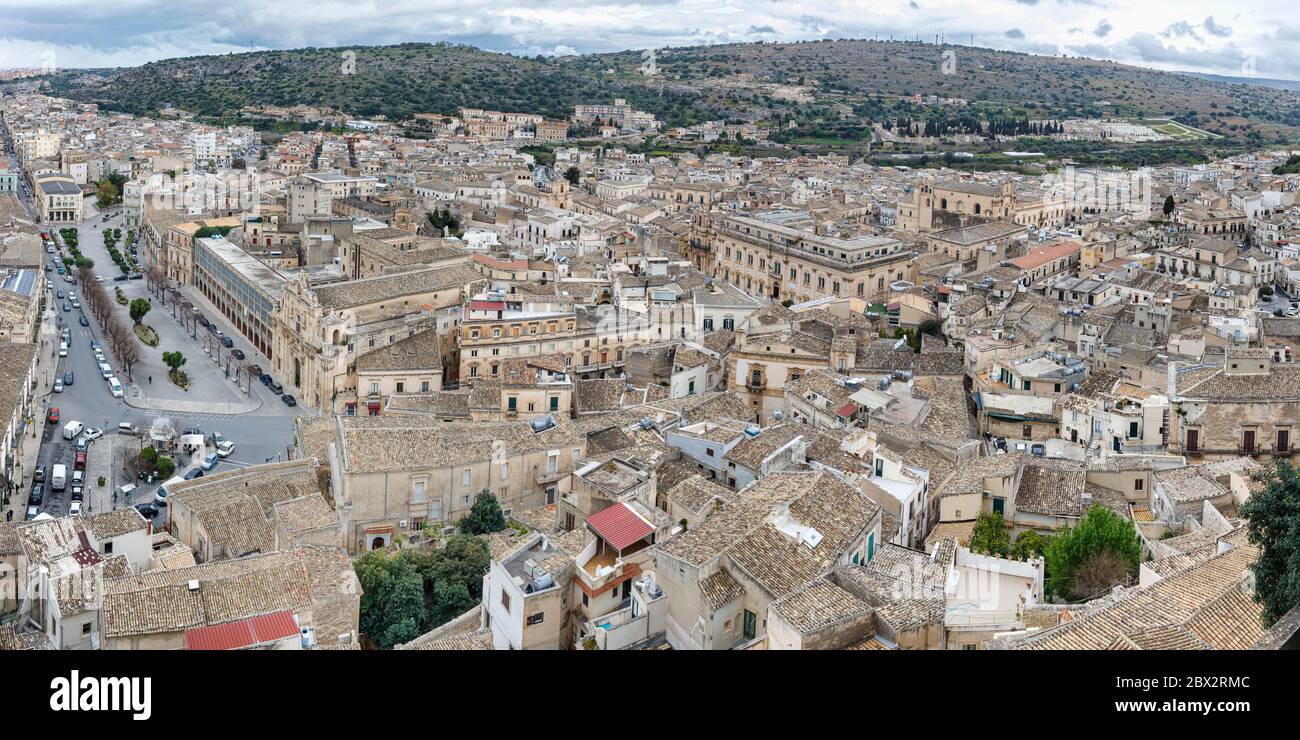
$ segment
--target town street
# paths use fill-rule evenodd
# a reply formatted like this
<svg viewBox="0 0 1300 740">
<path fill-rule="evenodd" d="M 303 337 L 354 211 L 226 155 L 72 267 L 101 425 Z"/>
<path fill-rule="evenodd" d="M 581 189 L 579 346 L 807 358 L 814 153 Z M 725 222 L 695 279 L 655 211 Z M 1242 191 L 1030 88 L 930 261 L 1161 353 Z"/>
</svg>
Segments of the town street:
<svg viewBox="0 0 1300 740">
<path fill-rule="evenodd" d="M 289 407 L 259 381 L 241 374 L 237 382 L 225 374 L 226 353 L 219 365 L 204 348 L 205 329 L 200 327 L 193 338 L 174 316 L 170 298 L 166 307 L 148 290 L 146 279 L 113 281 L 118 272 L 103 243 L 103 228 L 123 228 L 119 249 L 126 250 L 121 208 L 111 209 L 108 222 L 94 207 L 94 198 L 85 199 L 86 218 L 78 227 L 80 253 L 94 261 L 93 273 L 102 276 L 110 298 L 119 286 L 128 299 L 149 298 L 155 306 L 142 320 L 159 334 L 159 347 L 143 347 L 142 359 L 133 366 L 130 379 L 107 345 L 101 326 L 84 308 L 62 311 L 70 292 L 83 299 L 84 285 L 67 283 L 56 271 L 46 271 L 50 285 L 45 319 L 53 328 L 54 341 L 46 351 L 52 355 L 63 327 L 70 327 L 71 338 L 67 357 L 57 358 L 56 379 L 71 370 L 74 382 L 60 393 L 51 392 L 41 412 L 52 406 L 59 408 L 60 423 L 46 426 L 38 461 L 49 471 L 55 463 L 65 463 L 72 471 L 74 441 L 62 439 L 62 428 L 73 419 L 116 436 L 119 422 L 132 423 L 145 435 L 156 418 L 168 418 L 177 431 L 196 426 L 208 435 L 218 431 L 236 444 L 232 455 L 218 464 L 216 471 L 286 458 L 292 454 L 294 417 L 305 410 Z M 107 454 L 88 454 L 87 509 L 100 476 L 106 477 L 105 498 L 117 486 L 130 482 L 119 461 L 115 471 Z M 235 347 L 247 353 L 246 361 L 270 368 L 269 360 L 252 349 L 243 339 L 195 290 L 182 290 L 201 313 L 235 340 Z M 161 357 L 164 351 L 182 351 L 191 384 L 188 391 L 171 384 Z M 113 398 L 92 354 L 91 340 L 98 340 L 125 391 L 124 398 Z M 42 508 L 53 516 L 66 515 L 71 499 L 69 490 L 47 493 Z M 115 507 L 151 500 L 156 483 L 138 488 L 131 502 L 117 501 Z M 201 462 L 202 454 L 191 460 L 182 454 L 177 460 L 178 474 Z M 122 319 L 129 324 L 128 306 L 118 306 Z M 82 327 L 78 318 L 85 315 L 91 325 Z M 92 448 L 106 443 L 108 438 L 90 443 Z M 209 340 L 210 349 L 219 345 Z"/>
</svg>

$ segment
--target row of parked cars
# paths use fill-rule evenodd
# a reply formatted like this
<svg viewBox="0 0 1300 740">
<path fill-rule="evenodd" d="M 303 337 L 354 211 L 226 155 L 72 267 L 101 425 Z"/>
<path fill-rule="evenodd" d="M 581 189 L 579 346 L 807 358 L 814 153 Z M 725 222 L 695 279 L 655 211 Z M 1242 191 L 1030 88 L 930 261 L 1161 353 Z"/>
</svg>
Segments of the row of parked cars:
<svg viewBox="0 0 1300 740">
<path fill-rule="evenodd" d="M 217 328 L 216 324 L 208 321 L 204 316 L 200 315 L 195 318 L 199 325 L 209 330 L 214 337 L 225 347 L 231 349 L 231 355 L 238 360 L 246 360 L 246 354 L 241 350 L 233 347 L 233 339 Z M 292 395 L 284 393 L 283 385 L 275 381 L 269 373 L 261 372 L 260 366 L 253 366 L 254 372 L 259 374 L 261 382 L 276 395 L 280 397 L 283 403 L 291 408 L 297 405 L 296 398 Z"/>
<path fill-rule="evenodd" d="M 60 492 L 70 489 L 69 515 L 81 514 L 84 493 L 89 443 L 105 435 L 103 429 L 86 427 L 82 422 L 74 420 L 64 425 L 62 434 L 65 440 L 75 440 L 71 476 L 65 463 L 54 464 L 48 472 L 45 465 L 36 466 L 33 477 L 33 484 L 29 496 L 27 519 L 33 519 L 41 513 L 47 491 Z M 60 420 L 57 407 L 51 407 L 46 419 L 55 424 Z"/>
</svg>

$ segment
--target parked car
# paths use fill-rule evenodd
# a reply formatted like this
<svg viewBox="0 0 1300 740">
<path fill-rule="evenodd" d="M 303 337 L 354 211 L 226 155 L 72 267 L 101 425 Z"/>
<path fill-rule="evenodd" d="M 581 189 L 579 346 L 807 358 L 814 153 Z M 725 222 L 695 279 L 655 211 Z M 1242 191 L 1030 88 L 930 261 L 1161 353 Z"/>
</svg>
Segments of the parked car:
<svg viewBox="0 0 1300 740">
<path fill-rule="evenodd" d="M 217 445 L 217 455 L 222 458 L 227 458 L 233 453 L 235 446 L 233 442 L 229 440 L 225 440 Z"/>
<path fill-rule="evenodd" d="M 33 482 L 40 483 L 45 481 L 46 471 L 46 465 L 37 465 L 34 469 Z"/>
<path fill-rule="evenodd" d="M 29 503 L 33 505 L 39 505 L 42 503 L 45 490 L 45 486 L 42 484 L 37 484 L 32 486 L 29 496 Z"/>
<path fill-rule="evenodd" d="M 74 456 L 74 482 L 76 479 L 76 473 L 85 471 L 87 459 L 87 453 L 84 451 L 77 451 Z"/>
<path fill-rule="evenodd" d="M 42 513 L 40 507 L 34 506 L 29 506 L 27 510 L 26 517 L 27 520 L 33 520 Z"/>
<path fill-rule="evenodd" d="M 127 422 L 122 422 L 118 424 L 118 434 L 128 434 L 133 435 L 138 434 L 138 428 L 134 424 Z"/>
<path fill-rule="evenodd" d="M 268 386 L 273 393 L 277 395 L 280 395 L 284 393 L 283 385 L 273 380 Z"/>
<path fill-rule="evenodd" d="M 281 399 L 286 406 L 293 407 L 297 405 L 296 400 L 293 395 L 286 394 L 281 397 Z"/>
<path fill-rule="evenodd" d="M 63 290 L 56 290 L 56 298 L 60 300 L 64 299 L 65 298 L 65 294 Z"/>
<path fill-rule="evenodd" d="M 270 374 L 266 373 L 262 373 L 260 376 L 260 381 L 265 385 L 269 387 L 273 380 Z"/>
<path fill-rule="evenodd" d="M 74 484 L 71 489 L 70 499 L 73 501 L 82 501 L 84 497 L 84 480 L 83 482 Z"/>
<path fill-rule="evenodd" d="M 92 350 L 101 349 L 102 347 L 99 341 L 95 339 L 91 339 L 89 345 Z"/>
<path fill-rule="evenodd" d="M 70 386 L 74 384 L 74 374 L 72 370 L 69 370 L 65 372 L 63 380 L 66 386 Z"/>
<path fill-rule="evenodd" d="M 231 354 L 235 359 L 240 360 L 245 360 L 245 354 L 242 350 L 236 349 L 232 349 Z"/>
<path fill-rule="evenodd" d="M 227 348 L 233 347 L 233 340 L 228 336 L 221 336 L 221 343 Z"/>
<path fill-rule="evenodd" d="M 210 453 L 202 460 L 202 469 L 205 471 L 209 471 L 218 465 L 220 459 L 217 453 Z"/>
<path fill-rule="evenodd" d="M 70 503 L 69 510 L 69 516 L 81 516 L 81 501 L 75 500 Z"/>
<path fill-rule="evenodd" d="M 112 396 L 116 398 L 122 398 L 124 395 L 124 390 L 122 384 L 114 377 L 108 379 L 109 389 Z"/>
<path fill-rule="evenodd" d="M 147 519 L 151 519 L 157 516 L 159 510 L 157 506 L 152 503 L 141 503 L 143 504 L 138 504 L 134 507 L 141 515 Z"/>
<path fill-rule="evenodd" d="M 131 273 L 129 277 L 130 280 L 139 280 L 143 278 L 142 273 L 135 272 L 137 273 Z"/>
<path fill-rule="evenodd" d="M 209 321 L 202 315 L 197 315 L 195 319 L 198 325 L 203 327 L 207 329 L 210 325 Z"/>
<path fill-rule="evenodd" d="M 203 433 L 200 427 L 196 425 L 194 426 L 184 428 L 183 435 L 202 435 Z"/>
<path fill-rule="evenodd" d="M 55 393 L 63 393 L 64 389 L 63 379 L 56 379 L 53 386 L 52 391 Z"/>
<path fill-rule="evenodd" d="M 70 312 L 71 310 L 71 305 L 66 301 L 65 300 L 62 304 L 62 310 L 65 312 Z"/>
<path fill-rule="evenodd" d="M 1046 450 L 1045 445 L 1040 443 L 1036 443 L 1031 446 L 1031 454 L 1036 457 L 1044 457 Z"/>
<path fill-rule="evenodd" d="M 58 354 L 58 356 L 63 357 L 68 357 L 68 346 L 66 342 L 61 342 Z"/>
<path fill-rule="evenodd" d="M 60 417 L 60 412 L 58 408 L 53 406 L 49 408 L 47 415 L 47 423 L 52 424 L 58 424 Z"/>
<path fill-rule="evenodd" d="M 114 276 L 113 281 L 124 281 L 128 280 L 128 276 L 125 273 Z"/>
<path fill-rule="evenodd" d="M 191 480 L 195 479 L 204 475 L 204 471 L 200 469 L 196 468 L 186 473 L 183 480 Z"/>
<path fill-rule="evenodd" d="M 79 324 L 82 326 L 89 326 L 89 319 L 83 315 L 79 317 Z"/>
<path fill-rule="evenodd" d="M 104 436 L 104 430 L 100 428 L 87 428 L 83 435 L 88 441 L 93 441 L 103 436 Z"/>
</svg>

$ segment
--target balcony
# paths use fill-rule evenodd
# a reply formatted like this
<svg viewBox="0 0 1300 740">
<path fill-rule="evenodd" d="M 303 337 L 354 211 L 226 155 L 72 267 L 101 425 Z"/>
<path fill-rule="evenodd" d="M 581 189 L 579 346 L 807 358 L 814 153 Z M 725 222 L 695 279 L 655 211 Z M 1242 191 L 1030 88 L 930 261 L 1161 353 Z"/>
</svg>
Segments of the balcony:
<svg viewBox="0 0 1300 740">
<path fill-rule="evenodd" d="M 760 379 L 756 380 L 752 378 L 746 382 L 746 388 L 752 391 L 760 391 L 766 389 L 766 383 L 765 379 Z"/>
<path fill-rule="evenodd" d="M 544 485 L 556 482 L 568 476 L 568 471 L 557 470 L 551 471 L 538 471 L 535 475 L 535 483 L 539 485 Z"/>
</svg>

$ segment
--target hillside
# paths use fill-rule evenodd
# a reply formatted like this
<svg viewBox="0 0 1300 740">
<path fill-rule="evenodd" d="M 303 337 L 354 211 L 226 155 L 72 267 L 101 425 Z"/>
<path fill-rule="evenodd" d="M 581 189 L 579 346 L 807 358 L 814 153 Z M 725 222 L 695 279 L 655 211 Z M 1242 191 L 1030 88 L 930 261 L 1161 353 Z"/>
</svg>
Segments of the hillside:
<svg viewBox="0 0 1300 740">
<path fill-rule="evenodd" d="M 967 99 L 990 114 L 997 110 L 1031 118 L 1085 116 L 1168 117 L 1226 135 L 1296 136 L 1300 126 L 1300 93 L 1079 58 L 1046 57 L 961 46 L 857 40 L 761 43 L 673 48 L 656 51 L 658 76 L 641 75 L 642 53 L 634 51 L 555 58 L 524 58 L 448 44 L 408 44 L 384 47 L 356 47 L 356 74 L 341 74 L 342 49 L 306 49 L 173 59 L 116 71 L 106 79 L 67 71 L 51 81 L 51 92 L 137 113 L 150 113 L 167 103 L 211 117 L 228 116 L 247 104 L 331 106 L 355 115 L 399 118 L 421 111 L 452 113 L 459 105 L 567 116 L 575 103 L 622 97 L 676 126 L 718 116 L 756 120 L 811 115 L 799 104 L 773 98 L 773 84 L 795 86 L 815 97 L 818 104 L 841 104 L 859 118 L 877 118 L 896 97 L 915 93 Z M 950 74 L 945 74 L 943 54 L 951 52 Z"/>
<path fill-rule="evenodd" d="M 575 103 L 618 96 L 638 100 L 652 96 L 648 88 L 571 70 L 553 59 L 530 59 L 448 44 L 405 44 L 385 47 L 348 47 L 355 52 L 355 74 L 343 74 L 343 49 L 304 49 L 171 59 L 116 71 L 105 79 L 67 71 L 51 81 L 51 94 L 99 103 L 109 109 L 148 115 L 168 104 L 209 117 L 230 116 L 247 105 L 324 105 L 362 117 L 381 114 L 400 119 L 418 112 L 453 113 L 461 106 L 535 112 L 561 118 L 570 114 Z M 687 104 L 672 95 L 662 103 L 657 92 L 653 96 L 664 110 Z"/>
</svg>

